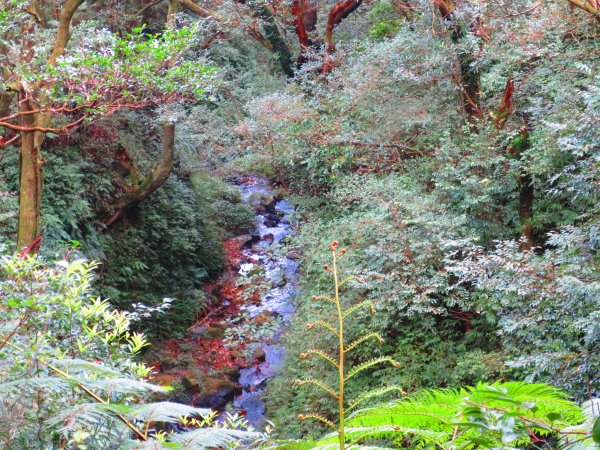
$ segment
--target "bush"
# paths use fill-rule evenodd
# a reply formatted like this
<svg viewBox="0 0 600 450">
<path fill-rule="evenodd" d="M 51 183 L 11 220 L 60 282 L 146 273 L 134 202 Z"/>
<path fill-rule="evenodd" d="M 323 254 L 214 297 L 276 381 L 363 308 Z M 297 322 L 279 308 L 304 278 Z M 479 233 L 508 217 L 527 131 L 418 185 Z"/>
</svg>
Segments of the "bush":
<svg viewBox="0 0 600 450">
<path fill-rule="evenodd" d="M 136 361 L 136 354 L 148 344 L 142 334 L 130 332 L 131 321 L 135 316 L 111 309 L 107 302 L 90 296 L 91 274 L 95 266 L 82 261 L 60 261 L 54 266 L 45 264 L 41 259 L 2 256 L 0 264 L 0 295 L 3 301 L 0 328 L 3 338 L 0 344 L 0 444 L 5 450 L 29 448 L 123 449 L 141 445 L 141 441 L 154 441 L 156 448 L 168 440 L 173 442 L 169 448 L 189 449 L 198 448 L 198 433 L 203 437 L 201 443 L 219 446 L 240 438 L 252 438 L 257 434 L 231 430 L 210 428 L 188 433 L 167 435 L 156 430 L 158 422 L 181 424 L 182 417 L 203 416 L 207 419 L 191 427 L 204 426 L 213 416 L 210 411 L 167 402 L 148 403 L 149 398 L 168 391 L 145 381 L 151 370 Z"/>
<path fill-rule="evenodd" d="M 148 324 L 148 331 L 154 336 L 178 336 L 195 320 L 197 312 L 204 306 L 204 294 L 198 290 L 203 282 L 220 272 L 223 259 L 223 251 L 218 230 L 210 218 L 203 216 L 202 206 L 193 190 L 176 177 L 172 178 L 149 199 L 130 212 L 126 221 L 104 238 L 105 268 L 99 287 L 100 292 L 121 308 L 129 308 L 131 304 L 140 302 L 149 305 L 158 305 L 164 297 L 174 298 L 171 309 L 154 324 Z"/>
</svg>

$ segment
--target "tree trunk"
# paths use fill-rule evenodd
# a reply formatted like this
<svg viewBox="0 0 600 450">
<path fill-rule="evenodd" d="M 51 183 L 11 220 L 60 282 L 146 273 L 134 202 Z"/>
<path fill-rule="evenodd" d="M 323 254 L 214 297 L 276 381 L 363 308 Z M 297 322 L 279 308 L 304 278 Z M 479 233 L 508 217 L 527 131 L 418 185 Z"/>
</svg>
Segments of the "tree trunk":
<svg viewBox="0 0 600 450">
<path fill-rule="evenodd" d="M 313 40 L 309 35 L 315 32 L 318 18 L 316 5 L 312 4 L 310 0 L 293 0 L 291 8 L 292 15 L 294 16 L 294 25 L 300 46 L 300 53 L 297 58 L 297 66 L 300 67 L 307 61 L 306 53 L 314 44 Z"/>
<path fill-rule="evenodd" d="M 361 5 L 362 0 L 341 0 L 333 6 L 329 13 L 325 34 L 326 52 L 331 55 L 335 50 L 335 46 L 333 36 L 333 32 L 335 28 L 339 24 Z"/>
<path fill-rule="evenodd" d="M 534 189 L 533 180 L 530 174 L 521 166 L 518 179 L 519 187 L 519 215 L 521 227 L 522 241 L 519 248 L 523 251 L 527 251 L 531 250 L 534 244 L 533 234 L 534 230 L 531 221 L 533 215 Z M 523 152 L 527 150 L 530 146 L 529 132 L 530 132 L 526 118 L 520 131 L 520 135 L 514 139 L 509 147 L 509 152 L 518 158 L 523 165 Z"/>
<path fill-rule="evenodd" d="M 105 222 L 106 229 L 112 226 L 122 218 L 127 210 L 146 199 L 166 182 L 170 175 L 173 168 L 174 152 L 175 124 L 169 124 L 164 126 L 163 151 L 160 160 L 154 170 L 145 179 L 135 191 L 125 194 L 118 204 L 116 212 Z"/>
<path fill-rule="evenodd" d="M 530 222 L 532 215 L 534 196 L 534 192 L 533 181 L 530 175 L 523 171 L 522 171 L 519 177 L 520 192 L 519 201 L 519 213 L 521 225 L 523 241 L 521 242 L 520 249 L 523 251 L 529 251 L 533 246 L 533 227 Z"/>
<path fill-rule="evenodd" d="M 289 77 L 293 77 L 294 74 L 292 53 L 279 30 L 272 14 L 265 6 L 255 6 L 259 16 L 263 21 L 262 27 L 266 37 L 271 44 L 274 52 L 277 53 L 280 65 L 284 73 Z"/>
<path fill-rule="evenodd" d="M 1 92 L 0 95 L 0 119 L 9 115 L 10 114 L 10 110 L 13 97 L 10 92 Z"/>
<path fill-rule="evenodd" d="M 470 66 L 474 55 L 467 53 L 460 53 L 458 56 L 458 66 L 457 82 L 460 92 L 461 108 L 466 114 L 470 122 L 475 122 L 483 117 L 479 103 L 480 81 L 479 73 Z M 438 8 L 440 15 L 451 29 L 451 39 L 453 43 L 458 44 L 464 37 L 464 31 L 460 25 L 455 20 L 454 13 L 455 3 L 451 0 L 435 0 L 434 3 Z"/>
<path fill-rule="evenodd" d="M 600 19 L 600 9 L 597 5 L 597 2 L 591 2 L 587 0 L 568 0 L 571 4 L 591 14 L 597 18 L 595 19 Z"/>
<path fill-rule="evenodd" d="M 21 134 L 20 161 L 19 204 L 18 233 L 17 244 L 18 249 L 28 246 L 40 236 L 41 228 L 40 219 L 42 176 L 40 146 L 36 145 L 36 141 L 40 142 L 36 137 L 34 132 L 24 130 Z M 35 114 L 23 114 L 21 118 L 21 126 L 28 127 L 35 127 L 36 119 Z M 19 106 L 21 112 L 30 112 L 32 108 L 29 99 L 22 99 Z"/>
</svg>

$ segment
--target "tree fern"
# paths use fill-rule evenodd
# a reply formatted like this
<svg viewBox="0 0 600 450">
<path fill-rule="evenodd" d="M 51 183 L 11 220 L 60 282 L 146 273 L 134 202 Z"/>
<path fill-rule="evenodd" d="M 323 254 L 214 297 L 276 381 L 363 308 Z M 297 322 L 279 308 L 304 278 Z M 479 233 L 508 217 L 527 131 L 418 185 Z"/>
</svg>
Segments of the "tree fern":
<svg viewBox="0 0 600 450">
<path fill-rule="evenodd" d="M 181 450 L 190 450 L 216 448 L 220 448 L 234 441 L 256 439 L 262 436 L 258 433 L 249 431 L 223 428 L 214 428 L 208 427 L 182 433 L 175 434 L 169 439 L 172 442 L 181 444 Z"/>
<path fill-rule="evenodd" d="M 333 334 L 338 342 L 338 346 L 334 355 L 319 349 L 310 349 L 300 354 L 300 359 L 319 358 L 330 364 L 338 373 L 338 384 L 337 389 L 314 378 L 300 379 L 295 382 L 296 386 L 311 385 L 316 386 L 338 403 L 338 413 L 337 424 L 317 412 L 313 411 L 298 415 L 298 420 L 318 420 L 334 430 L 335 439 L 340 450 L 344 450 L 346 445 L 344 416 L 346 412 L 357 407 L 365 401 L 373 397 L 396 391 L 403 392 L 400 388 L 391 387 L 370 391 L 353 399 L 349 404 L 346 398 L 346 390 L 345 383 L 358 374 L 374 366 L 386 363 L 398 368 L 398 363 L 389 357 L 374 358 L 360 364 L 347 368 L 347 355 L 360 345 L 372 339 L 383 344 L 383 340 L 376 332 L 369 332 L 348 343 L 346 342 L 344 321 L 354 313 L 364 308 L 368 308 L 372 315 L 376 313 L 375 304 L 370 301 L 364 301 L 345 309 L 340 297 L 340 289 L 351 280 L 362 281 L 357 277 L 352 275 L 340 280 L 338 269 L 338 259 L 346 253 L 346 249 L 338 249 L 338 243 L 334 241 L 329 248 L 332 254 L 333 267 L 325 265 L 323 269 L 333 275 L 333 295 L 312 295 L 312 301 L 322 301 L 334 305 L 336 310 L 335 318 L 328 322 L 320 320 L 306 324 L 308 331 L 317 327 Z"/>
<path fill-rule="evenodd" d="M 345 434 L 350 444 L 372 440 L 382 440 L 397 444 L 411 442 L 411 448 L 485 448 L 526 445 L 531 442 L 531 435 L 540 438 L 557 432 L 565 426 L 581 422 L 583 418 L 580 408 L 569 400 L 563 392 L 549 385 L 517 382 L 487 384 L 481 383 L 474 387 L 423 391 L 405 399 L 357 411 L 346 419 Z M 317 447 L 335 443 L 337 436 L 332 432 L 314 445 Z"/>
<path fill-rule="evenodd" d="M 141 405 L 137 405 L 126 415 L 132 419 L 139 420 L 146 422 L 160 422 L 179 423 L 182 417 L 189 417 L 200 416 L 205 417 L 211 415 L 211 409 L 197 408 L 179 403 L 167 402 L 156 402 Z"/>
</svg>

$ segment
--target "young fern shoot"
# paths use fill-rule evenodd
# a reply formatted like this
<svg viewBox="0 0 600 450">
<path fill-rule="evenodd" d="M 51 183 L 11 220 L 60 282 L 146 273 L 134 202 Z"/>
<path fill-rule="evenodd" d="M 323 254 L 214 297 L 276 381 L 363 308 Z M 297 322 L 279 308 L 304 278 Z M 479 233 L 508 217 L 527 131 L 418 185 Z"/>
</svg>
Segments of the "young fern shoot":
<svg viewBox="0 0 600 450">
<path fill-rule="evenodd" d="M 338 402 L 338 416 L 336 424 L 319 413 L 313 412 L 298 415 L 299 420 L 315 419 L 324 423 L 334 430 L 338 435 L 340 450 L 345 450 L 346 441 L 344 434 L 345 413 L 355 408 L 368 399 L 394 391 L 403 392 L 401 388 L 393 386 L 369 391 L 350 401 L 346 400 L 346 382 L 363 371 L 378 364 L 388 363 L 395 367 L 399 367 L 399 363 L 388 357 L 375 358 L 353 367 L 346 367 L 346 356 L 357 347 L 367 341 L 374 340 L 380 343 L 384 342 L 380 335 L 374 332 L 368 332 L 362 336 L 346 344 L 344 322 L 357 311 L 368 308 L 372 316 L 376 314 L 375 305 L 370 301 L 363 301 L 344 310 L 340 297 L 340 291 L 343 286 L 352 280 L 362 283 L 361 279 L 355 276 L 350 276 L 341 280 L 338 268 L 338 260 L 346 253 L 346 249 L 338 249 L 339 243 L 335 240 L 329 248 L 332 254 L 332 266 L 324 265 L 323 269 L 332 274 L 334 291 L 333 296 L 325 295 L 312 295 L 312 301 L 323 301 L 334 305 L 337 321 L 333 318 L 331 322 L 319 320 L 305 325 L 308 330 L 319 327 L 334 335 L 338 341 L 337 355 L 332 355 L 323 350 L 317 349 L 311 349 L 301 354 L 300 359 L 307 359 L 313 357 L 318 357 L 328 362 L 338 372 L 338 384 L 337 389 L 313 378 L 296 380 L 296 385 L 300 386 L 309 384 L 319 387 Z M 333 325 L 336 321 L 338 326 Z"/>
</svg>

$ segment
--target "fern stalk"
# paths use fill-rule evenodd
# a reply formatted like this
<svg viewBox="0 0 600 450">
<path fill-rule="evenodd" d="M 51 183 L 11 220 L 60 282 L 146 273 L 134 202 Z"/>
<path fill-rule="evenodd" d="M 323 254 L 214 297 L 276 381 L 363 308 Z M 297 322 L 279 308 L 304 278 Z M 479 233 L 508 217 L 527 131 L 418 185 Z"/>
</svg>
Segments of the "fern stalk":
<svg viewBox="0 0 600 450">
<path fill-rule="evenodd" d="M 339 291 L 339 284 L 337 268 L 337 263 L 336 246 L 332 244 L 333 264 L 333 269 L 335 292 L 335 299 L 338 315 L 338 323 L 339 329 L 338 333 L 339 339 L 339 392 L 338 396 L 339 400 L 339 431 L 339 436 L 340 450 L 345 450 L 344 431 L 344 416 L 345 412 L 344 407 L 344 374 L 345 352 L 343 322 L 344 318 L 340 302 Z"/>
<path fill-rule="evenodd" d="M 345 418 L 346 413 L 345 402 L 345 393 L 346 381 L 363 371 L 375 365 L 387 362 L 391 363 L 395 368 L 400 365 L 389 357 L 374 358 L 345 371 L 346 355 L 356 347 L 369 339 L 374 338 L 382 344 L 383 340 L 377 333 L 371 332 L 353 341 L 346 347 L 344 333 L 344 322 L 350 315 L 366 306 L 370 309 L 371 315 L 376 313 L 374 305 L 370 300 L 361 302 L 344 310 L 341 303 L 340 288 L 350 280 L 363 281 L 357 277 L 352 275 L 340 281 L 338 266 L 338 259 L 346 253 L 345 249 L 338 250 L 338 242 L 333 242 L 329 248 L 332 253 L 332 268 L 327 265 L 323 266 L 324 270 L 333 274 L 334 297 L 326 295 L 313 295 L 311 300 L 316 301 L 320 300 L 335 304 L 337 312 L 337 328 L 321 320 L 306 324 L 306 329 L 311 330 L 318 324 L 338 338 L 338 362 L 323 350 L 315 349 L 308 350 L 300 355 L 300 360 L 315 356 L 326 360 L 338 370 L 338 388 L 336 393 L 335 389 L 312 378 L 296 381 L 297 386 L 312 384 L 326 391 L 333 397 L 338 400 L 338 425 L 316 413 L 301 414 L 297 417 L 301 420 L 313 419 L 321 421 L 334 429 L 340 450 L 345 450 L 346 441 Z M 368 392 L 353 400 L 349 405 L 348 410 L 354 409 L 368 399 L 394 391 L 402 391 L 399 387 L 392 386 Z"/>
</svg>

